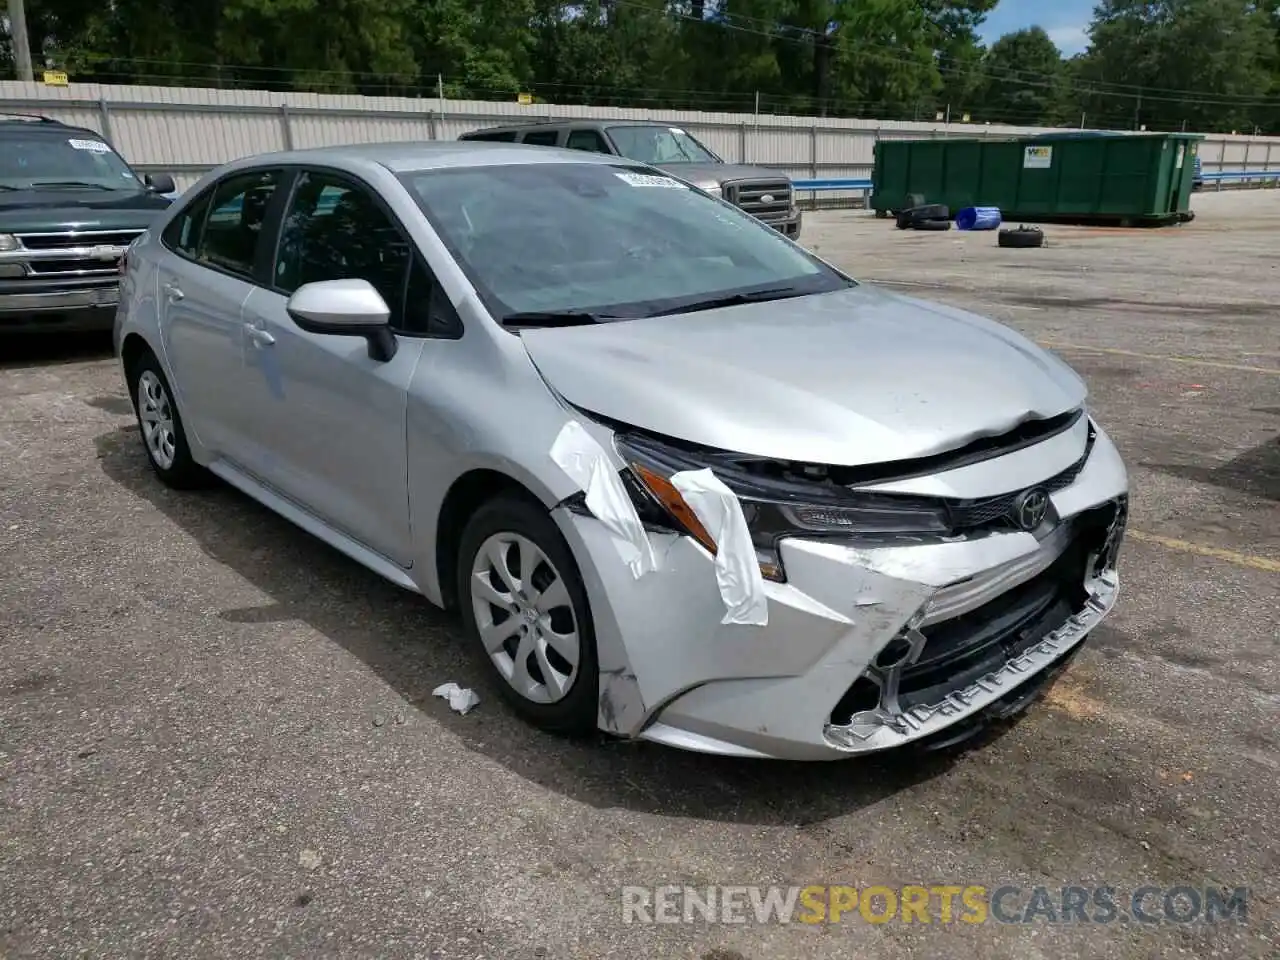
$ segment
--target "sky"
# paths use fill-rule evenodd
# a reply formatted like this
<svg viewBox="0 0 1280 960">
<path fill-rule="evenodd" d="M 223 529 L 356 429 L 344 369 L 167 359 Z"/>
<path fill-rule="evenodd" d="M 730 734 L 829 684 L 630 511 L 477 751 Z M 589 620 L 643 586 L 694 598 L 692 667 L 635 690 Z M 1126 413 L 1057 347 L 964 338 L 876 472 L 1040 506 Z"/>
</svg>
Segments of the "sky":
<svg viewBox="0 0 1280 960">
<path fill-rule="evenodd" d="M 990 13 L 980 30 L 983 40 L 989 45 L 1004 34 L 1035 25 L 1043 27 L 1066 57 L 1083 51 L 1087 45 L 1086 29 L 1091 20 L 1095 0 L 1000 0 L 995 10 Z"/>
</svg>

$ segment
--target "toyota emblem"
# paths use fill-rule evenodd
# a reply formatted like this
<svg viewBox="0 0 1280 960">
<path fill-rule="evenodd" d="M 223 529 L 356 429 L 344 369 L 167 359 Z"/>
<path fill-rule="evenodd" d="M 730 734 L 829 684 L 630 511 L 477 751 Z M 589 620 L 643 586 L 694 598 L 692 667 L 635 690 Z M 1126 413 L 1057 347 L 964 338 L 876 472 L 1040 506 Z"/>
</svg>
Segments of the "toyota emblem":
<svg viewBox="0 0 1280 960">
<path fill-rule="evenodd" d="M 1013 504 L 1012 513 L 1013 520 L 1022 529 L 1028 531 L 1034 531 L 1043 523 L 1048 512 L 1049 504 L 1049 495 L 1044 489 L 1034 488 L 1021 493 Z"/>
</svg>

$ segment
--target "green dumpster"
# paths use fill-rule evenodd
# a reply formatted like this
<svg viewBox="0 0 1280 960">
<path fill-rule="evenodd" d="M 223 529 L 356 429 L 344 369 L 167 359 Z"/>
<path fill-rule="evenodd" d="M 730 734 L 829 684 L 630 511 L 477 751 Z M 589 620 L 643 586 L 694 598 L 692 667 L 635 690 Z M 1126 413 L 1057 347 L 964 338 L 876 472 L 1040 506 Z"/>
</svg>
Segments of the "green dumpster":
<svg viewBox="0 0 1280 960">
<path fill-rule="evenodd" d="M 871 206 L 880 214 L 901 209 L 910 194 L 921 194 L 927 203 L 945 204 L 954 212 L 970 206 L 999 206 L 1005 220 L 1162 224 L 1189 220 L 1194 167 L 1201 136 L 1185 134 L 1062 133 L 1023 138 L 883 140 L 876 143 Z"/>
</svg>

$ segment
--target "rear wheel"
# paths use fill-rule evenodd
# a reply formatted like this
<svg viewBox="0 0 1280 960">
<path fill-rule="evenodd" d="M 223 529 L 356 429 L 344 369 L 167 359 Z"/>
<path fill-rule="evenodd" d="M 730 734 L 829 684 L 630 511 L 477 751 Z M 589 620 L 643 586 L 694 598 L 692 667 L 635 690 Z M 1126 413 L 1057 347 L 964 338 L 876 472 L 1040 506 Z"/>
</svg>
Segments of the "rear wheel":
<svg viewBox="0 0 1280 960">
<path fill-rule="evenodd" d="M 169 384 L 154 355 L 146 353 L 129 370 L 127 379 L 145 451 L 154 473 L 167 485 L 176 489 L 188 489 L 204 485 L 209 478 L 205 470 L 193 460 L 186 438 L 184 426 Z"/>
<path fill-rule="evenodd" d="M 599 674 L 594 634 L 585 588 L 566 542 L 542 506 L 524 498 L 504 496 L 481 507 L 468 523 L 462 535 L 458 562 L 458 593 L 464 624 L 497 676 L 500 692 L 519 714 L 537 726 L 559 733 L 582 734 L 597 729 Z"/>
</svg>

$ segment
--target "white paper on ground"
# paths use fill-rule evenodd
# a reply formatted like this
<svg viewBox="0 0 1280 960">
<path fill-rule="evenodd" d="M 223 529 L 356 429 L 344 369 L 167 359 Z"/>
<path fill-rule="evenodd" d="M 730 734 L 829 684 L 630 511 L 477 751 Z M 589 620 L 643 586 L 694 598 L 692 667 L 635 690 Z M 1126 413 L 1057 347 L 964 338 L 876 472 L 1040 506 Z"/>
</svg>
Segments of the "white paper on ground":
<svg viewBox="0 0 1280 960">
<path fill-rule="evenodd" d="M 432 695 L 446 699 L 451 709 L 460 714 L 464 715 L 480 703 L 478 695 L 472 689 L 460 687 L 457 683 L 449 682 L 434 689 Z"/>
<path fill-rule="evenodd" d="M 738 498 L 710 469 L 678 472 L 670 477 L 671 482 L 718 546 L 715 561 L 716 579 L 727 611 L 721 623 L 765 626 L 768 621 L 768 608 L 764 582 L 750 532 Z"/>
<path fill-rule="evenodd" d="M 617 471 L 610 462 L 603 448 L 576 420 L 570 420 L 560 431 L 550 451 L 550 458 L 586 493 L 586 507 L 609 531 L 620 556 L 636 578 L 657 569 L 657 559 L 646 531 Z"/>
</svg>

